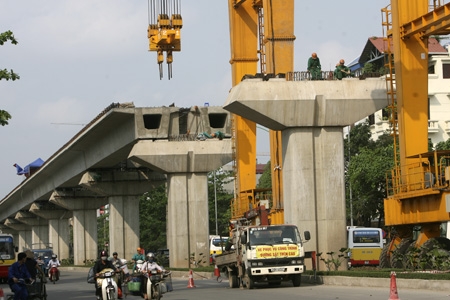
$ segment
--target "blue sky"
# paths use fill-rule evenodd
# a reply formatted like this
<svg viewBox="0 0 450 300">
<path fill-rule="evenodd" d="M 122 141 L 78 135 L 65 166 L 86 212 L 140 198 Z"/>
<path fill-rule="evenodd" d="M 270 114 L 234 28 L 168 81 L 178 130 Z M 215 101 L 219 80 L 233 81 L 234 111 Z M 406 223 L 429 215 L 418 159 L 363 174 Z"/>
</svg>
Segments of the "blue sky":
<svg viewBox="0 0 450 300">
<path fill-rule="evenodd" d="M 47 159 L 112 102 L 134 102 L 135 106 L 167 106 L 173 102 L 180 107 L 208 104 L 216 106 L 224 105 L 231 84 L 228 9 L 226 0 L 182 0 L 182 51 L 174 54 L 173 79 L 167 80 L 167 68 L 164 63 L 164 79 L 160 81 L 155 52 L 148 52 L 147 26 L 148 22 L 147 0 L 64 0 L 19 1 L 0 0 L 0 32 L 12 30 L 19 45 L 6 44 L 0 47 L 0 68 L 12 69 L 22 77 L 17 81 L 0 81 L 0 109 L 5 109 L 13 116 L 8 126 L 0 127 L 1 150 L 0 161 L 0 200 L 25 179 L 17 175 L 13 166 L 16 162 L 23 167 L 37 158 Z M 386 0 L 303 1 L 295 0 L 295 71 L 302 71 L 306 69 L 307 60 L 312 52 L 317 52 L 321 61 L 323 70 L 332 70 L 341 57 L 349 62 L 359 55 L 369 37 L 382 35 L 381 9 L 390 3 Z M 262 153 L 270 151 L 264 131 L 259 129 L 258 152 Z M 258 161 L 265 162 L 269 157 L 261 156 Z"/>
</svg>

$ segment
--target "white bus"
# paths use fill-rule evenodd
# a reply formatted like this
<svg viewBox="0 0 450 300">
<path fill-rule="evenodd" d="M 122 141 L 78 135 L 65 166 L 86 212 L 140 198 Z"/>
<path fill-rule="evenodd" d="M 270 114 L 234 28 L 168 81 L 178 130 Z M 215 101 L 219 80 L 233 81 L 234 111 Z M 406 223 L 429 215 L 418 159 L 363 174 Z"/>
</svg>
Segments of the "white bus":
<svg viewBox="0 0 450 300">
<path fill-rule="evenodd" d="M 379 265 L 379 260 L 384 244 L 383 230 L 379 228 L 370 228 L 356 227 L 354 228 L 348 228 L 348 247 L 350 252 L 350 256 L 349 265 L 352 267 L 356 266 L 375 265 Z"/>
</svg>

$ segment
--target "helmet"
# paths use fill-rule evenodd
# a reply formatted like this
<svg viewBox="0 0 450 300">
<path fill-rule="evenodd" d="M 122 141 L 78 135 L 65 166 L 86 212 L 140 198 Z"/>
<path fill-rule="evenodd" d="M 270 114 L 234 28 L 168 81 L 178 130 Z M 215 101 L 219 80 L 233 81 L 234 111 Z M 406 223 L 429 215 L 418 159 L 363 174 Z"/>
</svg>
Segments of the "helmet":
<svg viewBox="0 0 450 300">
<path fill-rule="evenodd" d="M 151 252 L 150 251 L 147 255 L 147 261 L 153 262 L 153 261 L 155 257 L 153 253 Z"/>
<path fill-rule="evenodd" d="M 56 254 L 52 254 L 51 258 L 54 259 L 58 258 L 57 257 L 57 255 Z"/>
<path fill-rule="evenodd" d="M 108 256 L 108 254 L 106 250 L 105 250 L 101 251 L 101 252 L 100 256 L 102 260 L 107 260 Z"/>
</svg>

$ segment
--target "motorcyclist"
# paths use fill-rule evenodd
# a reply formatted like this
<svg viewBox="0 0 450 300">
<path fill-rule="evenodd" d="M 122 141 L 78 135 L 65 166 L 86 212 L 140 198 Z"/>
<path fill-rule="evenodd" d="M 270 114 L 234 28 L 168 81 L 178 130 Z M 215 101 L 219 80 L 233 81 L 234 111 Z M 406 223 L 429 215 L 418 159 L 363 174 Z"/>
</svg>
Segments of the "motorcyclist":
<svg viewBox="0 0 450 300">
<path fill-rule="evenodd" d="M 134 263 L 133 268 L 133 272 L 137 271 L 136 270 L 137 262 L 139 260 L 145 261 L 145 257 L 142 253 L 142 250 L 139 246 L 137 249 L 137 253 L 133 255 L 132 260 Z"/>
<path fill-rule="evenodd" d="M 38 265 L 44 274 L 44 278 L 46 276 L 47 272 L 46 273 L 47 268 L 46 267 L 45 262 L 42 258 L 42 256 L 38 256 L 36 261 Z"/>
<path fill-rule="evenodd" d="M 99 277 L 101 271 L 108 268 L 115 270 L 117 272 L 121 271 L 120 270 L 114 266 L 111 260 L 108 260 L 108 254 L 106 250 L 102 250 L 100 254 L 100 258 L 95 262 L 94 269 L 95 277 Z M 101 299 L 102 297 L 101 285 L 96 279 L 95 284 L 97 300 Z"/>
<path fill-rule="evenodd" d="M 117 252 L 113 252 L 112 262 L 115 267 L 115 268 L 119 269 L 118 280 L 119 281 L 117 283 L 120 289 L 122 286 L 123 278 L 129 276 L 129 274 L 125 274 L 123 268 L 122 268 L 124 264 L 120 258 L 118 258 L 118 254 Z"/>
<path fill-rule="evenodd" d="M 150 271 L 155 270 L 155 269 L 161 272 L 165 272 L 165 270 L 154 261 L 155 257 L 154 253 L 150 252 L 149 252 L 146 257 L 147 259 L 145 263 L 143 265 L 141 269 L 142 274 L 143 274 L 147 275 Z M 147 295 L 147 281 L 149 280 L 147 276 L 143 276 L 143 279 L 141 285 L 141 289 L 143 296 L 144 294 L 144 299 L 149 299 L 149 295 Z"/>
<path fill-rule="evenodd" d="M 56 281 L 60 280 L 59 279 L 60 273 L 58 268 L 60 267 L 60 263 L 58 259 L 56 254 L 52 254 L 51 259 L 48 263 L 47 267 L 49 271 L 48 274 L 49 278 L 51 277 L 50 270 L 53 268 L 51 267 L 56 267 L 57 271 L 56 276 Z"/>
</svg>

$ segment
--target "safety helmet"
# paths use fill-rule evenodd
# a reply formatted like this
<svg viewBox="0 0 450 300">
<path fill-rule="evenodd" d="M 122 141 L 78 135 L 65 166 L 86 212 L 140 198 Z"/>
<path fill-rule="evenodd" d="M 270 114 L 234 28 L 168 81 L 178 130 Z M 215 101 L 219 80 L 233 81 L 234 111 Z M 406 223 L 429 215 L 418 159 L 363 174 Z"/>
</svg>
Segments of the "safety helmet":
<svg viewBox="0 0 450 300">
<path fill-rule="evenodd" d="M 107 260 L 108 256 L 108 254 L 106 250 L 105 250 L 101 251 L 101 252 L 100 256 L 102 260 Z"/>
<path fill-rule="evenodd" d="M 155 256 L 154 255 L 152 252 L 149 252 L 147 255 L 147 261 L 153 262 Z"/>
<path fill-rule="evenodd" d="M 54 259 L 58 258 L 57 257 L 57 255 L 56 254 L 52 254 L 51 258 Z"/>
</svg>

